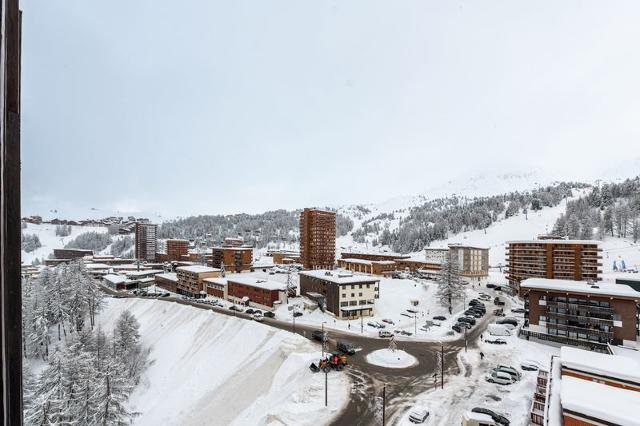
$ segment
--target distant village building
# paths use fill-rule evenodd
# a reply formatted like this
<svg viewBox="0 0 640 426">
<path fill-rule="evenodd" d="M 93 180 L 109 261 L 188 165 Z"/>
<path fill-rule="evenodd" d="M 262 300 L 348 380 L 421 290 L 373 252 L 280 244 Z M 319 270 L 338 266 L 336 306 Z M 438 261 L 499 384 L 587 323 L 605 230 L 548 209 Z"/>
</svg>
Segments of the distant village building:
<svg viewBox="0 0 640 426">
<path fill-rule="evenodd" d="M 341 252 L 341 259 L 359 259 L 373 261 L 394 261 L 400 259 L 408 259 L 411 257 L 409 255 L 405 255 L 393 253 L 382 253 L 360 252 Z"/>
<path fill-rule="evenodd" d="M 584 346 L 603 351 L 609 343 L 635 345 L 638 340 L 638 310 L 637 306 L 640 301 L 640 293 L 625 285 L 601 283 L 593 284 L 579 281 L 535 278 L 523 280 L 520 284 L 525 301 L 525 327 L 521 329 L 522 334 L 571 345 Z"/>
<path fill-rule="evenodd" d="M 221 270 L 201 265 L 193 265 L 191 266 L 184 266 L 176 268 L 177 280 L 177 293 L 192 297 L 204 297 L 206 293 L 204 290 L 204 279 L 209 278 L 220 277 Z"/>
<path fill-rule="evenodd" d="M 336 216 L 336 212 L 310 208 L 305 208 L 300 215 L 300 256 L 304 269 L 333 269 L 335 262 Z"/>
<path fill-rule="evenodd" d="M 56 259 L 67 259 L 72 260 L 85 258 L 83 257 L 87 256 L 93 256 L 93 250 L 78 249 L 68 248 L 64 248 L 62 249 L 53 249 L 53 257 Z"/>
<path fill-rule="evenodd" d="M 507 279 L 514 290 L 520 291 L 520 281 L 531 278 L 563 279 L 581 281 L 599 281 L 602 267 L 602 256 L 598 241 L 590 240 L 523 240 L 507 242 L 506 256 L 507 260 Z"/>
<path fill-rule="evenodd" d="M 157 225 L 149 223 L 135 223 L 135 258 L 142 261 L 155 261 L 155 256 L 157 249 Z"/>
<path fill-rule="evenodd" d="M 329 270 L 311 270 L 299 272 L 300 293 L 318 302 L 324 302 L 324 309 L 341 319 L 354 318 L 373 315 L 375 302 L 379 297 L 379 279 L 373 277 Z"/>
<path fill-rule="evenodd" d="M 250 303 L 270 308 L 274 308 L 274 303 L 285 299 L 285 284 L 274 281 L 266 280 L 250 276 L 242 277 L 235 276 L 227 279 L 227 288 L 228 298 L 235 301 L 245 303 Z"/>
</svg>

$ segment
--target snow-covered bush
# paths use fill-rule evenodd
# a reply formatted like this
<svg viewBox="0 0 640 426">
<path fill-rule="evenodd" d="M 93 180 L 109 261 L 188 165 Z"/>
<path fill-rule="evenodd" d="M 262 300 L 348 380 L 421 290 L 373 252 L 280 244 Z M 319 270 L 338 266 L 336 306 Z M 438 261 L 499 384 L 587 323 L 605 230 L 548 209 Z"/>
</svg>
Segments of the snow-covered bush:
<svg viewBox="0 0 640 426">
<path fill-rule="evenodd" d="M 43 247 L 37 234 L 26 234 L 22 233 L 22 243 L 21 245 L 23 250 L 28 253 L 32 252 L 38 248 Z"/>
<path fill-rule="evenodd" d="M 65 237 L 70 235 L 72 231 L 72 229 L 71 225 L 57 225 L 55 229 L 55 234 L 56 236 Z"/>
</svg>

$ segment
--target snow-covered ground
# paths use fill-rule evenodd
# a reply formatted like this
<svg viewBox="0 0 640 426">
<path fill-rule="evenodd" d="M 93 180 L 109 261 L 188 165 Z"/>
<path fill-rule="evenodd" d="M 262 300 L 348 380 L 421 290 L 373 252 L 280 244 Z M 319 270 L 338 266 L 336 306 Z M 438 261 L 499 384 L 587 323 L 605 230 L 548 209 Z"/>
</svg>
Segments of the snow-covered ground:
<svg viewBox="0 0 640 426">
<path fill-rule="evenodd" d="M 410 367 L 418 363 L 416 358 L 410 354 L 402 350 L 397 349 L 393 351 L 389 349 L 380 349 L 370 353 L 365 357 L 368 363 L 388 368 L 397 368 L 401 369 Z"/>
<path fill-rule="evenodd" d="M 70 235 L 65 237 L 55 236 L 56 225 L 52 224 L 35 224 L 27 223 L 27 228 L 22 230 L 22 234 L 34 234 L 38 236 L 42 245 L 40 248 L 28 253 L 23 250 L 21 253 L 23 264 L 31 264 L 37 258 L 41 261 L 47 258 L 52 254 L 54 249 L 58 249 L 63 248 L 65 244 L 74 239 L 79 235 L 88 232 L 107 233 L 107 227 L 85 226 L 71 226 L 72 231 Z"/>
<path fill-rule="evenodd" d="M 460 424 L 463 413 L 475 407 L 484 407 L 506 416 L 510 421 L 512 426 L 524 426 L 529 424 L 528 417 L 533 394 L 536 384 L 538 371 L 523 371 L 520 366 L 525 361 L 534 362 L 548 369 L 551 355 L 559 355 L 559 348 L 521 339 L 515 336 L 502 337 L 509 343 L 505 345 L 495 345 L 478 341 L 478 347 L 458 354 L 458 362 L 461 371 L 459 375 L 446 377 L 443 390 L 439 387 L 417 396 L 415 404 L 399 413 L 397 425 L 412 425 L 408 418 L 408 412 L 414 407 L 425 407 L 430 413 L 429 425 L 446 426 Z M 512 366 L 522 373 L 521 380 L 511 385 L 499 385 L 487 382 L 484 377 L 493 368 L 499 364 Z M 480 352 L 485 354 L 481 361 Z"/>
<path fill-rule="evenodd" d="M 122 311 L 128 308 L 139 321 L 143 344 L 150 347 L 152 364 L 143 375 L 142 381 L 129 400 L 131 407 L 142 414 L 133 421 L 138 425 L 193 425 L 214 424 L 237 425 L 310 425 L 327 424 L 345 405 L 348 399 L 349 381 L 345 373 L 329 372 L 329 408 L 324 408 L 324 375 L 311 373 L 307 365 L 319 359 L 320 353 L 314 345 L 302 337 L 264 325 L 174 303 L 152 300 L 130 299 L 108 299 L 108 303 L 98 322 L 105 328 L 112 326 Z"/>
</svg>

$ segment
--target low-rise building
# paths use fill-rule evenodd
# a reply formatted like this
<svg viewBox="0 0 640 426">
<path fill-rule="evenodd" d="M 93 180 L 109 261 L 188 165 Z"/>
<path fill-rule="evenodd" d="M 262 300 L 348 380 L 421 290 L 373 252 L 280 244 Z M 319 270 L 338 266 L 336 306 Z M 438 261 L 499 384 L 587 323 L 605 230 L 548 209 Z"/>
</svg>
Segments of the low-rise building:
<svg viewBox="0 0 640 426">
<path fill-rule="evenodd" d="M 272 258 L 273 264 L 281 264 L 300 263 L 301 259 L 300 258 L 300 252 L 288 251 L 283 250 L 281 251 L 273 251 L 269 253 Z"/>
<path fill-rule="evenodd" d="M 634 345 L 638 339 L 638 310 L 637 306 L 640 301 L 640 293 L 625 285 L 602 283 L 594 284 L 578 281 L 535 278 L 523 280 L 520 285 L 525 301 L 525 325 L 520 332 L 530 336 L 573 345 L 584 346 L 603 351 L 608 343 L 620 344 L 625 343 Z"/>
<path fill-rule="evenodd" d="M 177 273 L 162 273 L 154 276 L 155 284 L 160 287 L 168 291 L 176 293 L 177 291 L 177 286 L 178 280 Z"/>
<path fill-rule="evenodd" d="M 439 272 L 441 269 L 441 264 L 437 263 L 431 263 L 426 261 L 408 258 L 401 259 L 395 259 L 396 266 L 396 270 L 401 271 L 407 271 L 416 272 L 420 270 L 424 271 L 428 271 Z"/>
<path fill-rule="evenodd" d="M 394 253 L 373 253 L 369 252 L 365 253 L 355 252 L 341 252 L 341 259 L 358 259 L 374 261 L 393 261 L 399 259 L 408 259 L 411 257 L 409 255 L 405 255 Z"/>
<path fill-rule="evenodd" d="M 208 278 L 204 279 L 204 283 L 206 290 L 207 295 L 219 298 L 225 300 L 228 298 L 228 284 L 227 279 L 222 277 L 216 278 Z"/>
<path fill-rule="evenodd" d="M 312 270 L 310 271 L 300 271 L 299 276 L 301 294 L 311 298 L 323 305 L 325 309 L 338 318 L 356 318 L 373 315 L 375 300 L 379 298 L 379 278 L 361 275 L 355 275 L 349 272 L 342 272 L 326 270 Z"/>
<path fill-rule="evenodd" d="M 250 276 L 243 277 L 235 276 L 227 278 L 227 294 L 229 299 L 241 302 L 254 304 L 269 308 L 273 308 L 275 302 L 284 300 L 285 296 L 285 284 L 279 282 L 266 280 Z"/>
<path fill-rule="evenodd" d="M 396 269 L 396 261 L 379 261 L 359 259 L 347 259 L 337 259 L 338 267 L 347 270 L 354 272 L 376 275 L 391 275 Z"/>
<path fill-rule="evenodd" d="M 53 255 L 55 259 L 71 259 L 71 260 L 84 258 L 86 256 L 93 256 L 93 251 L 91 250 L 79 249 L 66 248 L 62 249 L 53 249 Z"/>
<path fill-rule="evenodd" d="M 445 262 L 449 253 L 449 247 L 426 247 L 425 250 L 425 255 L 427 263 L 441 264 Z"/>
<path fill-rule="evenodd" d="M 209 278 L 219 277 L 221 272 L 220 269 L 199 265 L 193 265 L 191 266 L 184 266 L 176 268 L 176 272 L 178 280 L 177 285 L 177 292 L 191 297 L 202 297 L 206 294 L 204 290 L 204 279 Z"/>
</svg>

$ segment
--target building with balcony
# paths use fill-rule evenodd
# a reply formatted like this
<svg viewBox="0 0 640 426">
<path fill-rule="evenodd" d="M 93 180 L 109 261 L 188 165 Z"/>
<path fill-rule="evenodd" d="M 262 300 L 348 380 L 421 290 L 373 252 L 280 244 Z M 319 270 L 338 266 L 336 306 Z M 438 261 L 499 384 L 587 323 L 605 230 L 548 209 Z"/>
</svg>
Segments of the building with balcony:
<svg viewBox="0 0 640 426">
<path fill-rule="evenodd" d="M 388 253 L 350 252 L 341 252 L 341 259 L 357 259 L 373 261 L 394 261 L 400 259 L 408 259 L 411 257 L 409 255 L 405 255 L 394 253 Z"/>
<path fill-rule="evenodd" d="M 182 256 L 188 255 L 189 251 L 189 246 L 190 244 L 188 240 L 180 239 L 170 239 L 165 241 L 165 257 L 164 261 L 170 262 L 182 260 Z"/>
<path fill-rule="evenodd" d="M 354 272 L 376 275 L 391 275 L 396 269 L 396 261 L 384 260 L 377 261 L 373 260 L 353 259 L 338 259 L 337 263 L 339 268 L 340 268 Z"/>
<path fill-rule="evenodd" d="M 157 249 L 157 224 L 136 222 L 135 227 L 135 258 L 139 260 L 152 262 L 155 261 L 155 256 Z"/>
<path fill-rule="evenodd" d="M 207 278 L 203 279 L 205 288 L 207 295 L 219 298 L 225 300 L 228 298 L 228 283 L 227 279 L 222 277 L 216 278 Z"/>
<path fill-rule="evenodd" d="M 338 318 L 343 319 L 358 318 L 364 316 L 372 316 L 376 301 L 379 297 L 379 279 L 373 277 L 361 275 L 355 275 L 349 272 L 340 272 L 328 270 L 312 270 L 299 272 L 300 293 L 318 302 L 322 309 L 325 309 Z"/>
<path fill-rule="evenodd" d="M 596 350 L 605 351 L 608 343 L 635 345 L 638 338 L 638 304 L 640 300 L 640 293 L 625 285 L 600 283 L 592 284 L 578 281 L 536 278 L 529 278 L 520 283 L 525 302 L 525 325 L 520 332 L 528 336 L 572 345 L 583 346 Z"/>
<path fill-rule="evenodd" d="M 506 256 L 507 264 L 507 278 L 511 287 L 519 293 L 521 281 L 528 278 L 537 278 L 560 279 L 580 281 L 600 281 L 602 262 L 601 248 L 598 241 L 588 240 L 547 240 L 524 240 L 507 242 Z"/>
<path fill-rule="evenodd" d="M 176 273 L 162 273 L 154 276 L 156 286 L 160 287 L 168 291 L 176 293 L 177 289 L 178 278 Z"/>
<path fill-rule="evenodd" d="M 211 263 L 213 267 L 222 269 L 224 265 L 224 270 L 228 272 L 237 272 L 250 271 L 253 267 L 253 247 L 227 246 L 229 247 L 222 246 L 212 248 L 212 256 Z"/>
<path fill-rule="evenodd" d="M 257 305 L 261 307 L 274 308 L 274 302 L 283 301 L 285 297 L 285 284 L 279 282 L 266 280 L 249 276 L 244 277 L 235 276 L 227 279 L 227 294 L 229 299 L 243 303 Z"/>
<path fill-rule="evenodd" d="M 335 261 L 336 217 L 336 212 L 310 208 L 305 208 L 300 215 L 300 258 L 305 269 L 333 269 Z"/>
<path fill-rule="evenodd" d="M 190 266 L 184 266 L 176 268 L 177 282 L 177 293 L 192 297 L 204 297 L 206 294 L 204 288 L 204 279 L 219 277 L 221 273 L 220 269 L 199 265 L 194 265 Z"/>
<path fill-rule="evenodd" d="M 488 278 L 489 272 L 489 249 L 484 247 L 473 246 L 453 243 L 448 245 L 450 258 L 458 264 L 458 274 L 462 280 L 470 284 L 484 284 Z"/>
</svg>

